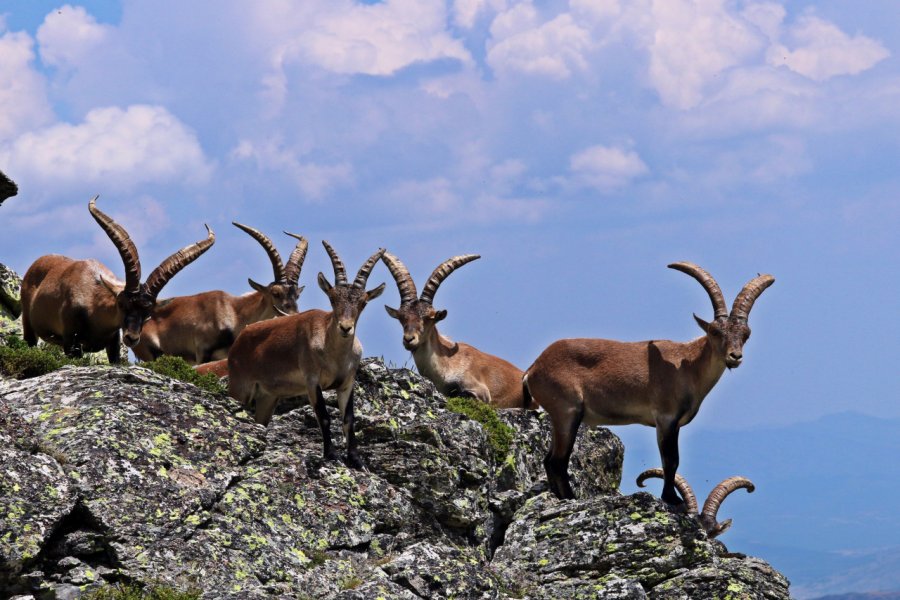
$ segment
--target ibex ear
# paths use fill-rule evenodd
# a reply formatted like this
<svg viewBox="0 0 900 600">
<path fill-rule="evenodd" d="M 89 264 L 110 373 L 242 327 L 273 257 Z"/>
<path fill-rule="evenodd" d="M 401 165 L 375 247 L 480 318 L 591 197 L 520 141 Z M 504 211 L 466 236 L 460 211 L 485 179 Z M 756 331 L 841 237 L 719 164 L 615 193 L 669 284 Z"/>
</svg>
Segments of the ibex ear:
<svg viewBox="0 0 900 600">
<path fill-rule="evenodd" d="M 298 298 L 305 288 L 305 284 L 304 286 L 299 286 L 297 289 L 297 296 Z"/>
<path fill-rule="evenodd" d="M 124 290 L 124 285 L 120 285 L 101 274 L 100 273 L 99 278 L 104 287 L 108 290 L 115 296 L 116 296 Z"/>
<path fill-rule="evenodd" d="M 708 333 L 710 324 L 699 317 L 695 314 L 693 316 L 695 320 L 701 329 L 706 333 Z"/>
<path fill-rule="evenodd" d="M 367 302 L 372 300 L 378 297 L 384 292 L 386 285 L 384 282 L 375 288 L 366 292 L 367 298 Z"/>
<path fill-rule="evenodd" d="M 249 278 L 248 277 L 248 282 L 251 288 L 261 293 L 264 293 L 267 287 L 261 284 L 260 284 Z"/>
<path fill-rule="evenodd" d="M 438 322 L 446 318 L 447 314 L 448 314 L 446 309 L 442 309 L 442 310 L 435 311 L 433 318 L 435 322 Z"/>
<path fill-rule="evenodd" d="M 385 305 L 385 309 L 388 315 L 395 319 L 399 320 L 400 316 L 398 310 Z"/>
<path fill-rule="evenodd" d="M 317 279 L 320 289 L 327 294 L 332 289 L 332 285 L 327 280 L 322 272 L 319 272 Z"/>
</svg>

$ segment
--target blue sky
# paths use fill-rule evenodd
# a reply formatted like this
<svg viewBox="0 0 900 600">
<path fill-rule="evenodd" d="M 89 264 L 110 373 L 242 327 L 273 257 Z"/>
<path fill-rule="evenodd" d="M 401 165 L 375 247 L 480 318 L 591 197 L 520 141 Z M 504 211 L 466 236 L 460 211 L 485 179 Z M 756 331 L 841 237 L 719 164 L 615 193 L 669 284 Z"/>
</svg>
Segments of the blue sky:
<svg viewBox="0 0 900 600">
<path fill-rule="evenodd" d="M 218 232 L 217 246 L 169 283 L 164 296 L 218 289 L 244 294 L 248 277 L 268 281 L 270 264 L 255 242 L 229 224 L 235 219 L 269 233 L 286 254 L 292 246 L 282 229 L 303 234 L 313 243 L 302 276 L 301 308 L 327 306 L 314 274 L 332 272 L 319 240 L 330 241 L 353 270 L 380 245 L 401 257 L 419 283 L 449 255 L 476 252 L 483 256 L 445 280 L 435 301 L 449 312 L 441 331 L 526 368 L 549 342 L 564 337 L 689 340 L 699 334 L 690 313 L 711 318 L 709 299 L 695 280 L 664 266 L 680 259 L 699 263 L 717 278 L 729 300 L 759 271 L 777 277 L 753 308 L 743 367 L 725 374 L 687 431 L 791 425 L 850 410 L 877 417 L 900 417 L 897 368 L 900 202 L 900 17 L 895 0 L 833 1 L 617 0 L 522 1 L 512 0 L 315 0 L 96 2 L 66 5 L 32 0 L 4 0 L 0 10 L 0 168 L 19 183 L 20 195 L 1 206 L 0 260 L 22 274 L 36 257 L 49 252 L 100 259 L 122 274 L 118 255 L 85 210 L 91 195 L 132 233 L 147 272 L 164 256 L 204 235 L 203 222 Z M 383 265 L 370 280 L 390 287 L 363 315 L 358 332 L 368 354 L 411 365 L 398 326 L 381 307 L 399 304 L 396 289 Z"/>
</svg>

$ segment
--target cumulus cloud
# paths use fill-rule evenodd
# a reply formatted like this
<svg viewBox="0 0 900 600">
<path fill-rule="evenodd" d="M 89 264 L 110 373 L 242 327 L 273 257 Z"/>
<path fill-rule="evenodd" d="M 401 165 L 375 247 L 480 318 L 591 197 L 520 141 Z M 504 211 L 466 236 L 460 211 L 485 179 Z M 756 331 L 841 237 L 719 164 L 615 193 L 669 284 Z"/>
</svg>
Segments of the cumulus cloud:
<svg viewBox="0 0 900 600">
<path fill-rule="evenodd" d="M 490 11 L 498 12 L 504 10 L 507 5 L 507 0 L 454 0 L 452 10 L 454 21 L 458 26 L 465 28 L 472 28 L 479 16 L 484 13 Z"/>
<path fill-rule="evenodd" d="M 73 68 L 83 63 L 97 47 L 103 44 L 112 31 L 110 26 L 98 24 L 93 16 L 82 7 L 66 5 L 49 13 L 37 32 L 37 39 L 40 45 L 40 56 L 45 65 L 61 68 Z"/>
<path fill-rule="evenodd" d="M 570 13 L 564 13 L 545 23 L 540 23 L 536 9 L 529 3 L 522 3 L 497 16 L 491 26 L 492 39 L 488 47 L 487 62 L 497 73 L 518 72 L 561 80 L 570 77 L 574 70 L 585 70 L 589 64 L 585 54 L 592 48 L 590 32 L 577 24 Z"/>
<path fill-rule="evenodd" d="M 804 15 L 788 31 L 788 45 L 774 44 L 768 53 L 768 63 L 777 66 L 783 66 L 813 80 L 821 82 L 836 76 L 857 74 L 870 68 L 890 55 L 889 51 L 879 42 L 863 35 L 849 36 L 834 24 L 810 15 Z"/>
<path fill-rule="evenodd" d="M 353 183 L 353 170 L 351 165 L 345 162 L 327 165 L 301 161 L 295 152 L 274 141 L 258 143 L 243 139 L 231 153 L 232 159 L 240 161 L 253 161 L 259 171 L 280 172 L 286 174 L 304 196 L 310 199 L 317 200 L 333 189 Z"/>
<path fill-rule="evenodd" d="M 129 189 L 140 184 L 158 182 L 204 183 L 209 179 L 212 170 L 194 133 L 162 106 L 135 105 L 124 110 L 116 107 L 98 108 L 89 112 L 82 123 L 76 125 L 60 123 L 21 135 L 5 148 L 0 149 L 0 157 L 13 170 L 33 175 L 46 184 L 94 183 Z"/>
<path fill-rule="evenodd" d="M 571 156 L 569 167 L 574 177 L 575 182 L 581 185 L 595 188 L 601 191 L 610 191 L 627 185 L 634 179 L 648 172 L 648 167 L 635 151 L 612 146 L 596 145 L 585 149 Z"/>
<path fill-rule="evenodd" d="M 11 138 L 22 132 L 44 125 L 52 119 L 52 112 L 47 98 L 46 83 L 43 77 L 33 69 L 32 64 L 35 58 L 33 47 L 34 41 L 29 35 L 19 32 L 5 32 L 0 39 L 0 142 Z M 3 25 L 0 21 L 0 33 L 3 29 Z"/>
</svg>

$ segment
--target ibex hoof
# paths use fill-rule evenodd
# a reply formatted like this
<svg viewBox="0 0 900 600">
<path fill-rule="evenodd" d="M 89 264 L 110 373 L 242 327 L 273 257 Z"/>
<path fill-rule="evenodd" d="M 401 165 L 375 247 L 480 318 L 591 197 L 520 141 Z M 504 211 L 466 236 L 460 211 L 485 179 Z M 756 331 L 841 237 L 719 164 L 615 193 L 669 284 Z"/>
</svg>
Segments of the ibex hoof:
<svg viewBox="0 0 900 600">
<path fill-rule="evenodd" d="M 340 455 L 334 450 L 332 449 L 323 453 L 323 459 L 330 461 L 336 461 L 340 460 Z"/>
<path fill-rule="evenodd" d="M 348 454 L 346 458 L 345 464 L 350 468 L 358 470 L 362 470 L 366 468 L 361 458 L 355 453 L 353 454 Z"/>
</svg>

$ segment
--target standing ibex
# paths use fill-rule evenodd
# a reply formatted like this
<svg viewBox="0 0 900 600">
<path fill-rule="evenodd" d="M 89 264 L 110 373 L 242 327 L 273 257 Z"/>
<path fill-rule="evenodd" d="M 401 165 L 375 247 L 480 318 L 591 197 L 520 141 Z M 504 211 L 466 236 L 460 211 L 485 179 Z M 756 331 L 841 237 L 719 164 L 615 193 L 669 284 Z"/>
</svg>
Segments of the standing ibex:
<svg viewBox="0 0 900 600">
<path fill-rule="evenodd" d="M 62 346 L 68 356 L 77 356 L 84 352 L 94 352 L 105 348 L 110 362 L 120 362 L 119 330 L 123 329 L 123 340 L 128 347 L 133 347 L 139 342 L 143 325 L 153 310 L 158 294 L 173 276 L 204 253 L 215 242 L 215 234 L 207 227 L 208 235 L 206 239 L 186 247 L 167 258 L 141 284 L 141 268 L 137 249 L 125 230 L 95 206 L 96 196 L 89 202 L 89 212 L 114 243 L 123 261 L 126 275 L 124 283 L 117 279 L 109 269 L 95 260 L 75 260 L 59 255 L 46 255 L 37 259 L 24 274 L 21 288 L 23 337 L 29 345 L 35 345 L 38 338 Z"/>
<path fill-rule="evenodd" d="M 714 487 L 705 501 L 702 512 L 699 511 L 696 497 L 688 482 L 679 474 L 675 475 L 675 486 L 685 501 L 687 513 L 698 516 L 700 523 L 710 539 L 717 537 L 726 531 L 732 525 L 732 519 L 728 519 L 722 522 L 717 521 L 718 510 L 726 497 L 738 489 L 745 488 L 750 493 L 754 492 L 755 486 L 749 479 L 739 476 L 727 478 Z M 649 478 L 664 478 L 664 473 L 662 469 L 655 468 L 646 470 L 638 476 L 636 482 L 639 487 L 644 487 L 644 481 Z"/>
<path fill-rule="evenodd" d="M 7 199 L 17 195 L 18 191 L 17 185 L 0 170 L 0 206 Z"/>
<path fill-rule="evenodd" d="M 415 363 L 420 374 L 432 381 L 441 393 L 447 395 L 470 395 L 498 408 L 521 407 L 523 402 L 522 389 L 522 371 L 503 359 L 483 352 L 467 344 L 450 341 L 439 333 L 436 324 L 447 316 L 447 310 L 434 310 L 433 298 L 442 281 L 457 268 L 481 257 L 473 254 L 452 257 L 439 265 L 426 282 L 421 297 L 417 297 L 415 284 L 407 268 L 396 256 L 386 252 L 382 258 L 396 281 L 401 297 L 401 306 L 396 309 L 385 306 L 387 313 L 403 325 L 403 346 L 412 352 Z"/>
<path fill-rule="evenodd" d="M 274 271 L 274 282 L 264 286 L 248 278 L 249 285 L 256 291 L 240 296 L 235 296 L 219 290 L 161 300 L 157 305 L 150 319 L 145 325 L 140 343 L 134 347 L 134 354 L 141 360 L 152 360 L 164 354 L 179 356 L 193 365 L 226 358 L 228 350 L 239 333 L 249 324 L 278 316 L 297 313 L 297 300 L 303 288 L 297 285 L 308 246 L 306 239 L 295 234 L 284 232 L 298 241 L 285 267 L 281 257 L 269 238 L 257 230 L 238 223 L 232 223 L 258 241 L 269 257 Z"/>
<path fill-rule="evenodd" d="M 761 275 L 748 282 L 735 299 L 730 315 L 720 288 L 710 274 L 695 264 L 681 262 L 668 265 L 693 277 L 704 287 L 714 306 L 714 319 L 710 324 L 693 315 L 705 335 L 686 343 L 658 340 L 631 342 L 597 339 L 564 339 L 549 345 L 526 372 L 523 382 L 526 407 L 532 399 L 546 410 L 552 422 L 552 442 L 544 463 L 551 489 L 562 499 L 574 497 L 569 480 L 568 465 L 578 429 L 583 420 L 588 426 L 639 424 L 655 427 L 665 476 L 662 500 L 679 506 L 682 502 L 675 490 L 674 481 L 679 462 L 678 443 L 679 429 L 695 417 L 703 400 L 727 368 L 735 368 L 741 364 L 743 346 L 750 335 L 747 319 L 755 300 L 775 279 L 770 275 Z"/>
<path fill-rule="evenodd" d="M 347 465 L 360 469 L 363 464 L 358 454 L 355 440 L 353 393 L 356 373 L 362 354 L 362 347 L 355 335 L 357 321 L 367 303 L 381 294 L 385 287 L 384 283 L 367 292 L 365 286 L 372 269 L 385 250 L 380 249 L 361 266 L 353 283 L 349 284 L 343 263 L 330 245 L 322 242 L 331 259 L 335 276 L 335 285 L 331 285 L 322 273 L 318 273 L 318 284 L 328 297 L 332 308 L 331 312 L 314 309 L 297 314 L 252 324 L 246 327 L 230 349 L 228 357 L 229 394 L 248 408 L 255 399 L 256 405 L 255 416 L 257 423 L 268 424 L 279 398 L 307 395 L 322 432 L 324 456 L 328 459 L 338 458 L 331 441 L 330 420 L 323 397 L 323 390 L 336 389 L 347 447 Z"/>
</svg>

